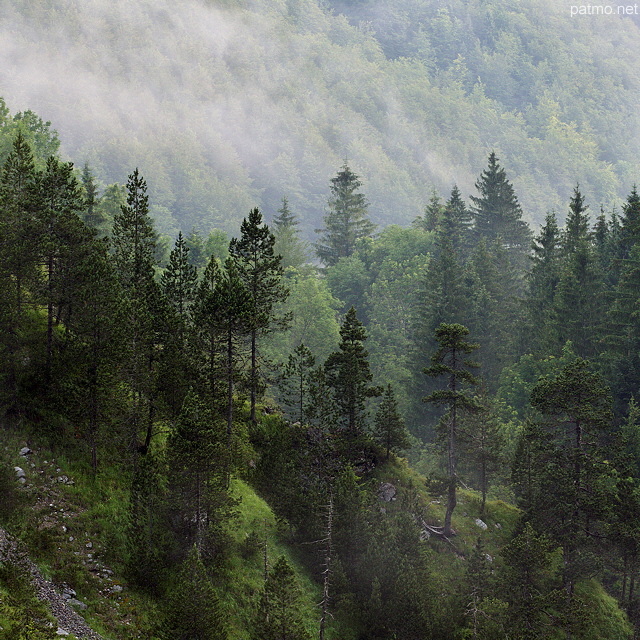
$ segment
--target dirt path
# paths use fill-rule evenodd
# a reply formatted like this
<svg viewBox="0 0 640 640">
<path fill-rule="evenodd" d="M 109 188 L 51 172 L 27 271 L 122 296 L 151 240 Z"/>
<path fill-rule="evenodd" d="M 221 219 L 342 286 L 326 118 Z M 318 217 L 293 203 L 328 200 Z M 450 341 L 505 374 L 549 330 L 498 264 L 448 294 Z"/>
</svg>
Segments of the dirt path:
<svg viewBox="0 0 640 640">
<path fill-rule="evenodd" d="M 45 579 L 35 565 L 28 557 L 15 540 L 0 527 L 0 562 L 9 562 L 23 569 L 31 576 L 31 580 L 36 590 L 37 597 L 48 604 L 53 615 L 57 620 L 59 629 L 74 634 L 79 638 L 88 638 L 92 640 L 103 640 L 103 638 L 89 627 L 84 620 L 65 600 L 62 595 L 55 588 L 53 584 Z"/>
</svg>

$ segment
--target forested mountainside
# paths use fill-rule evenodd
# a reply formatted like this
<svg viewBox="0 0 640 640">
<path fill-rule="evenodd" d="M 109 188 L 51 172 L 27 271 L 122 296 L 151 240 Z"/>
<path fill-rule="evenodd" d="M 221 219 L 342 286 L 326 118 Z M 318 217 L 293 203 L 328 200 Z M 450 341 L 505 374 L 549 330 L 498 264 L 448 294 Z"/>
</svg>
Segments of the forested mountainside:
<svg viewBox="0 0 640 640">
<path fill-rule="evenodd" d="M 269 225 L 258 207 L 248 209 L 235 237 L 178 233 L 170 248 L 161 244 L 151 214 L 152 185 L 134 168 L 123 186 L 99 189 L 90 166 L 79 169 L 58 157 L 59 139 L 33 110 L 12 114 L 2 105 L 0 143 L 4 156 L 0 182 L 0 481 L 0 633 L 8 639 L 48 640 L 71 632 L 109 639 L 187 640 L 459 640 L 464 638 L 630 640 L 640 629 L 640 411 L 636 400 L 640 387 L 640 195 L 631 185 L 620 209 L 595 210 L 577 184 L 563 207 L 564 224 L 550 211 L 536 234 L 528 226 L 508 169 L 491 150 L 468 198 L 454 185 L 444 198 L 432 192 L 426 208 L 406 225 L 375 229 L 364 183 L 346 160 L 324 186 L 324 212 L 314 246 L 303 240 L 299 214 L 285 197 Z M 93 632 L 69 612 L 69 606 L 81 610 Z"/>
<path fill-rule="evenodd" d="M 247 210 L 259 204 L 269 221 L 287 196 L 308 240 L 323 218 L 326 182 L 346 158 L 365 185 L 373 222 L 406 224 L 423 211 L 433 186 L 444 197 L 456 182 L 467 199 L 491 149 L 508 167 L 528 222 L 541 224 L 547 211 L 555 208 L 561 218 L 577 181 L 596 208 L 622 201 L 638 173 L 638 60 L 640 40 L 634 20 L 616 16 L 571 16 L 568 4 L 551 0 L 512 1 L 402 0 L 324 2 L 320 0 L 189 0 L 184 2 L 72 0 L 49 2 L 2 0 L 0 88 L 12 112 L 33 109 L 61 134 L 63 156 L 81 166 L 87 161 L 102 185 L 125 182 L 131 167 L 137 166 L 154 186 L 150 206 L 159 231 L 173 236 L 196 229 L 206 236 L 214 226 L 235 234 Z"/>
</svg>

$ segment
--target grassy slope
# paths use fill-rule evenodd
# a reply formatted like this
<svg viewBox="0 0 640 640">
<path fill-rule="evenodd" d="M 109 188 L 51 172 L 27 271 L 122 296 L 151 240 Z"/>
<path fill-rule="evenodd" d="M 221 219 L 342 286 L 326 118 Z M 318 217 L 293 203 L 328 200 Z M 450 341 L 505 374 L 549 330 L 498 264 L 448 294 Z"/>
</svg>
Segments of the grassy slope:
<svg viewBox="0 0 640 640">
<path fill-rule="evenodd" d="M 157 615 L 157 604 L 146 595 L 130 590 L 124 580 L 121 551 L 124 547 L 122 528 L 127 500 L 126 488 L 116 467 L 105 467 L 94 482 L 85 463 L 72 460 L 35 447 L 35 453 L 27 462 L 16 454 L 23 443 L 18 436 L 8 437 L 4 434 L 7 446 L 0 450 L 3 467 L 22 466 L 27 472 L 29 490 L 10 488 L 11 493 L 26 499 L 29 507 L 20 517 L 9 521 L 8 527 L 26 541 L 34 558 L 48 577 L 59 583 L 65 582 L 77 590 L 79 598 L 89 605 L 85 615 L 95 629 L 109 639 L 152 638 L 151 630 Z M 266 536 L 269 564 L 283 554 L 295 569 L 304 594 L 304 611 L 309 631 L 316 635 L 320 590 L 297 560 L 296 551 L 282 543 L 274 513 L 246 482 L 236 479 L 232 486 L 234 495 L 241 499 L 237 516 L 230 531 L 234 549 L 225 571 L 229 579 L 220 595 L 230 633 L 230 640 L 248 640 L 253 610 L 262 585 L 264 566 L 264 542 Z M 480 499 L 474 491 L 460 491 L 453 522 L 457 535 L 449 542 L 432 538 L 426 543 L 433 561 L 434 579 L 445 588 L 464 575 L 467 559 L 478 538 L 495 563 L 500 563 L 499 551 L 509 538 L 518 516 L 518 509 L 501 501 L 489 501 L 483 520 L 487 525 L 486 530 L 478 526 Z M 398 489 L 398 499 L 387 506 L 389 512 L 403 508 L 403 496 L 412 493 L 429 524 L 441 524 L 444 517 L 444 500 L 428 495 L 423 478 L 402 459 L 395 459 L 377 470 L 367 482 L 368 490 L 376 491 L 382 482 L 392 482 Z M 628 638 L 629 626 L 615 601 L 594 580 L 581 585 L 580 593 L 594 615 L 593 638 Z M 88 557 L 89 550 L 100 565 L 115 571 L 106 581 L 88 570 L 92 562 Z M 75 485 L 46 484 L 54 464 L 55 475 L 67 475 L 75 481 Z M 351 637 L 350 630 L 334 621 L 328 637 Z M 123 586 L 122 593 L 111 593 L 112 585 Z M 43 508 L 43 501 L 56 505 L 55 509 Z M 0 592 L 7 587 L 0 578 Z M 22 613 L 33 604 L 26 601 Z M 88 541 L 92 542 L 92 550 L 85 548 Z M 22 611 L 12 611 L 18 617 Z"/>
</svg>

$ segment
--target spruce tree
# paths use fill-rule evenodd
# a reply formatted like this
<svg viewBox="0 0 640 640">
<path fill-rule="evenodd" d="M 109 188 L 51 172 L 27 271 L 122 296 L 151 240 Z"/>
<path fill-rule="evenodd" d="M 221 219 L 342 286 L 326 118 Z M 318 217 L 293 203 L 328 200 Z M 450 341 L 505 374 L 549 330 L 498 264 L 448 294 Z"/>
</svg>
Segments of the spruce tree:
<svg viewBox="0 0 640 640">
<path fill-rule="evenodd" d="M 88 163 L 85 163 L 81 175 L 81 181 L 84 191 L 84 205 L 81 217 L 86 225 L 100 233 L 104 233 L 107 220 L 104 212 L 100 206 L 100 200 L 98 188 L 95 178 L 90 168 Z"/>
<path fill-rule="evenodd" d="M 526 267 L 526 257 L 529 251 L 531 235 L 528 225 L 522 219 L 522 211 L 511 182 L 507 179 L 505 170 L 499 165 L 495 152 L 491 151 L 489 158 L 488 167 L 482 173 L 475 185 L 479 195 L 471 197 L 475 233 L 478 238 L 484 238 L 490 244 L 498 240 L 511 256 L 512 262 L 522 268 Z"/>
<path fill-rule="evenodd" d="M 173 584 L 169 588 L 161 609 L 162 621 L 160 628 L 161 638 L 168 640 L 224 640 L 228 637 L 218 596 L 195 544 L 183 562 Z"/>
<path fill-rule="evenodd" d="M 241 228 L 241 238 L 230 241 L 229 250 L 230 258 L 234 263 L 234 268 L 250 297 L 251 307 L 249 322 L 251 350 L 250 377 L 249 381 L 251 408 L 251 421 L 256 422 L 256 404 L 260 384 L 259 375 L 258 338 L 277 327 L 282 328 L 286 326 L 288 318 L 284 317 L 278 318 L 274 317 L 274 308 L 276 304 L 284 301 L 288 295 L 288 290 L 282 282 L 283 271 L 281 265 L 281 256 L 273 254 L 275 239 L 268 226 L 262 223 L 262 215 L 257 208 L 251 211 L 248 218 L 244 218 Z"/>
<path fill-rule="evenodd" d="M 311 351 L 303 344 L 299 344 L 289 356 L 287 362 L 284 366 L 279 386 L 280 390 L 280 403 L 293 421 L 304 423 L 307 418 L 310 389 L 312 382 L 312 374 L 315 364 L 315 358 Z"/>
<path fill-rule="evenodd" d="M 291 212 L 287 198 L 283 196 L 281 208 L 278 211 L 278 215 L 273 217 L 273 229 L 274 235 L 278 236 L 287 230 L 297 227 L 299 223 L 297 216 Z"/>
<path fill-rule="evenodd" d="M 155 339 L 155 331 L 159 324 L 157 316 L 162 309 L 159 288 L 154 279 L 154 269 L 156 242 L 156 234 L 150 217 L 146 182 L 136 169 L 129 177 L 127 185 L 127 202 L 115 216 L 112 235 L 113 253 L 116 271 L 124 296 L 127 318 L 126 322 L 127 334 L 125 345 L 127 352 L 127 360 L 124 373 L 131 390 L 131 407 L 129 445 L 133 451 L 146 452 L 151 439 L 154 413 L 153 399 L 155 391 L 156 361 L 155 354 L 158 344 Z M 139 443 L 139 435 L 142 430 L 145 434 L 143 443 Z"/>
<path fill-rule="evenodd" d="M 356 192 L 363 185 L 358 177 L 345 163 L 335 178 L 331 178 L 331 196 L 328 202 L 329 210 L 324 217 L 324 228 L 315 231 L 321 235 L 320 240 L 315 246 L 318 257 L 325 266 L 333 266 L 342 258 L 353 254 L 358 239 L 370 236 L 375 231 L 375 225 L 369 220 L 367 210 L 368 204 L 364 195 Z"/>
<path fill-rule="evenodd" d="M 543 439 L 538 449 L 545 457 L 533 460 L 532 473 L 538 477 L 528 515 L 539 530 L 543 530 L 563 549 L 563 584 L 569 604 L 573 599 L 576 580 L 590 570 L 589 566 L 593 561 L 594 543 L 602 534 L 612 497 L 610 493 L 612 466 L 604 462 L 609 458 L 604 442 L 605 431 L 610 427 L 613 417 L 611 395 L 602 378 L 594 372 L 586 360 L 577 358 L 554 375 L 543 377 L 532 391 L 531 404 L 542 415 L 536 437 Z"/>
<path fill-rule="evenodd" d="M 534 351 L 548 353 L 549 349 L 549 335 L 553 314 L 555 294 L 561 275 L 561 265 L 560 232 L 554 212 L 549 212 L 539 234 L 534 239 L 532 249 L 531 268 L 527 276 L 527 292 L 525 302 L 527 313 L 527 318 L 525 342 L 528 348 Z"/>
<path fill-rule="evenodd" d="M 640 243 L 640 194 L 638 194 L 636 185 L 634 185 L 623 206 L 619 244 L 619 257 L 623 260 L 628 258 L 633 246 Z"/>
<path fill-rule="evenodd" d="M 477 378 L 469 371 L 479 365 L 465 358 L 478 348 L 477 344 L 467 342 L 466 337 L 470 331 L 460 324 L 442 324 L 436 329 L 435 336 L 439 346 L 431 358 L 431 366 L 423 369 L 424 373 L 431 377 L 448 376 L 447 387 L 433 392 L 424 398 L 423 401 L 445 406 L 447 410 L 438 427 L 446 444 L 448 486 L 447 505 L 443 533 L 447 537 L 451 535 L 451 517 L 456 505 L 456 494 L 458 482 L 457 461 L 459 452 L 458 438 L 461 418 L 465 411 L 475 411 L 478 405 L 469 394 L 468 388 L 478 383 Z"/>
<path fill-rule="evenodd" d="M 355 308 L 351 307 L 346 316 L 340 330 L 341 341 L 339 345 L 340 350 L 329 355 L 324 366 L 326 374 L 327 384 L 332 388 L 341 426 L 346 430 L 347 436 L 351 438 L 361 433 L 364 425 L 365 417 L 365 402 L 367 398 L 381 395 L 381 390 L 370 385 L 372 378 L 368 361 L 368 353 L 365 349 L 363 343 L 367 338 L 365 328 L 358 319 Z"/>
<path fill-rule="evenodd" d="M 374 437 L 379 444 L 384 447 L 386 454 L 384 458 L 388 460 L 391 452 L 397 452 L 409 447 L 408 434 L 404 422 L 398 412 L 398 404 L 391 384 L 388 384 L 383 394 L 381 402 L 376 413 L 373 432 Z"/>
<path fill-rule="evenodd" d="M 301 590 L 297 582 L 294 571 L 282 555 L 268 573 L 257 612 L 253 637 L 256 640 L 310 640 L 310 635 L 305 628 L 300 606 L 301 602 Z"/>
<path fill-rule="evenodd" d="M 587 212 L 588 207 L 585 203 L 585 199 L 578 186 L 574 187 L 574 193 L 570 200 L 569 211 L 565 222 L 565 226 L 562 237 L 562 245 L 565 255 L 571 254 L 577 250 L 579 246 L 589 240 L 589 216 Z"/>
</svg>

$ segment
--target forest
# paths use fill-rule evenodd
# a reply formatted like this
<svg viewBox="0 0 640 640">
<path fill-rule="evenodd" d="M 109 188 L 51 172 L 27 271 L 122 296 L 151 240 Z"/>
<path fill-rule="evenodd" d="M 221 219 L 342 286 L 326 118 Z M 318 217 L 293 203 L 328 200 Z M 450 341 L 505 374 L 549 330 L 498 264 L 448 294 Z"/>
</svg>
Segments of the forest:
<svg viewBox="0 0 640 640">
<path fill-rule="evenodd" d="M 640 213 L 637 106 L 639 43 L 637 18 L 573 18 L 553 0 L 188 0 L 177 8 L 156 0 L 3 1 L 0 61 L 0 540 L 0 640 L 50 640 L 61 637 L 113 640 L 498 640 L 632 640 L 640 635 Z M 90 625 L 72 627 L 40 596 L 34 571 Z"/>
<path fill-rule="evenodd" d="M 575 185 L 563 227 L 552 212 L 535 234 L 524 220 L 517 194 L 499 157 L 492 151 L 468 201 L 456 185 L 445 197 L 435 193 L 409 226 L 376 227 L 369 217 L 365 185 L 346 160 L 327 181 L 326 212 L 313 245 L 301 237 L 299 217 L 285 196 L 269 225 L 258 207 L 248 211 L 235 238 L 215 229 L 207 236 L 179 233 L 171 247 L 161 242 L 148 211 L 150 187 L 136 168 L 124 186 L 98 187 L 89 164 L 80 169 L 59 158 L 57 134 L 33 112 L 13 114 L 5 108 L 2 142 L 5 153 L 0 181 L 1 375 L 2 430 L 8 444 L 20 438 L 65 460 L 83 482 L 74 495 L 92 513 L 94 536 L 105 539 L 104 558 L 120 575 L 134 603 L 127 621 L 140 637 L 212 639 L 401 638 L 633 638 L 640 622 L 637 582 L 640 575 L 640 412 L 634 396 L 639 389 L 640 196 L 633 185 L 622 208 L 590 214 L 587 195 Z M 64 555 L 65 536 L 36 525 L 37 483 L 21 488 L 4 468 L 1 523 L 50 569 L 53 580 L 92 594 L 86 571 Z M 0 561 L 0 624 L 12 638 L 54 638 L 55 628 L 25 587 L 16 590 L 19 569 Z M 130 637 L 131 628 L 110 620 L 94 597 L 90 610 L 106 637 Z"/>
</svg>

